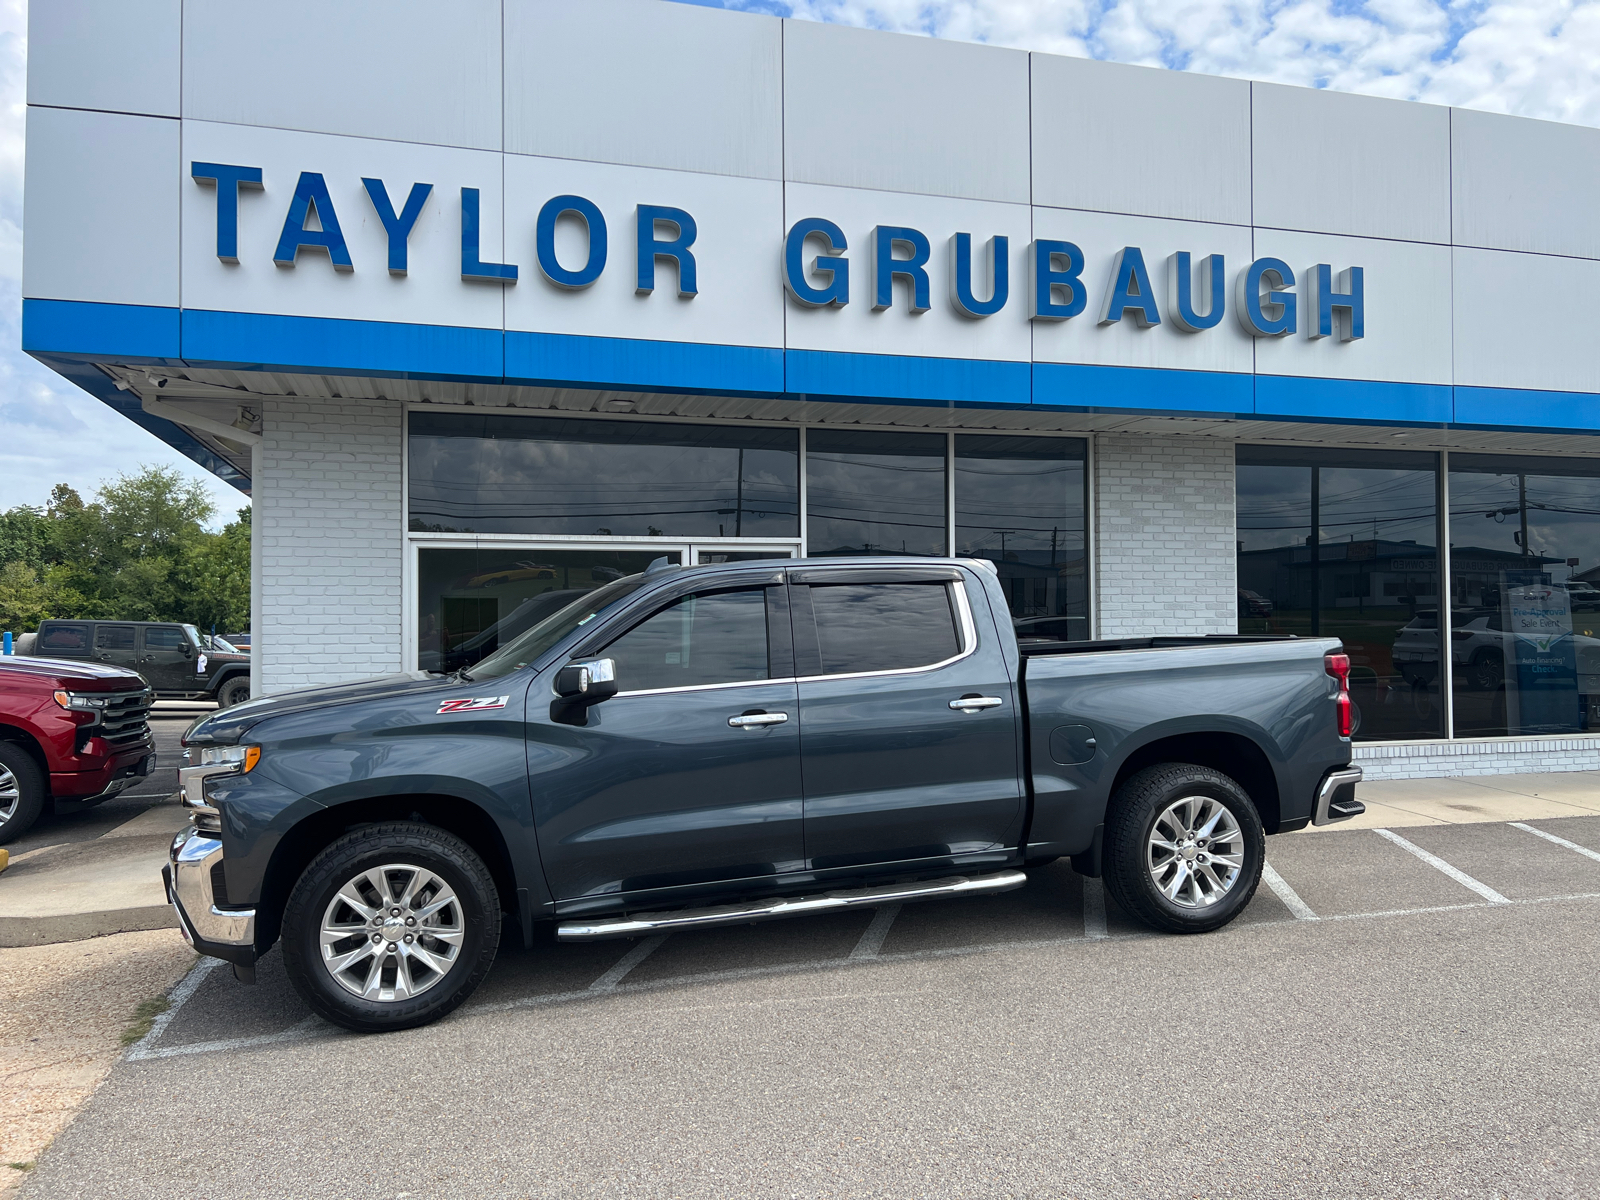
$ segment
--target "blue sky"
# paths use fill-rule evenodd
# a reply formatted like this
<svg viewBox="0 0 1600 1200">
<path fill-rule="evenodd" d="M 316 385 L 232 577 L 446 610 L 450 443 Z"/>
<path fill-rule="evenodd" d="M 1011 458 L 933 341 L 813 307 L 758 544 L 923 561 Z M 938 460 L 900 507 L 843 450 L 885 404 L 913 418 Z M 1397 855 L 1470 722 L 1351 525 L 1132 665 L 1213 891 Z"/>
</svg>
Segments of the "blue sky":
<svg viewBox="0 0 1600 1200">
<path fill-rule="evenodd" d="M 1111 60 L 1455 105 L 1600 126 L 1600 0 L 1365 0 L 739 0 L 676 1 Z M 149 463 L 170 464 L 205 483 L 226 518 L 245 498 L 19 352 L 27 5 L 25 0 L 0 0 L 0 508 L 44 501 L 53 483 L 67 482 L 87 493 L 108 476 Z"/>
</svg>

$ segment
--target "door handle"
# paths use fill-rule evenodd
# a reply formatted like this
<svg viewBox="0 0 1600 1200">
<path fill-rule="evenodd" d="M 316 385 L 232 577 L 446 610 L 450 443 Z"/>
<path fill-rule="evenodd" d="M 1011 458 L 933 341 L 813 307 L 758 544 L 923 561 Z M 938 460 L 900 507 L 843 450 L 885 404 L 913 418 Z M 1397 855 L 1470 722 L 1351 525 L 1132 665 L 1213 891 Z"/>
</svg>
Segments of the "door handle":
<svg viewBox="0 0 1600 1200">
<path fill-rule="evenodd" d="M 727 720 L 730 727 L 739 728 L 756 728 L 788 722 L 788 714 L 783 712 L 750 712 L 737 716 L 731 717 Z"/>
<path fill-rule="evenodd" d="M 1003 702 L 1002 698 L 976 695 L 969 695 L 950 701 L 948 706 L 953 710 L 971 713 L 1000 706 Z"/>
</svg>

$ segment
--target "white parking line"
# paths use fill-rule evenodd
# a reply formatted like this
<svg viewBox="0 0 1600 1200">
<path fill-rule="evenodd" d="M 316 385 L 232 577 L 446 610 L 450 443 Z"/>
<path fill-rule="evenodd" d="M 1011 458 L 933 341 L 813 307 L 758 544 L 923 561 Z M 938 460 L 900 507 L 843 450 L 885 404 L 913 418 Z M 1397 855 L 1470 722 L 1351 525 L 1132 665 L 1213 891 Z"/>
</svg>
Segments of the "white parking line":
<svg viewBox="0 0 1600 1200">
<path fill-rule="evenodd" d="M 892 904 L 876 910 L 874 917 L 849 955 L 850 960 L 858 961 L 876 959 L 880 952 L 890 928 L 901 910 L 901 904 Z"/>
<path fill-rule="evenodd" d="M 1492 904 L 1510 904 L 1510 900 L 1492 888 L 1388 829 L 1378 828 L 1374 832 L 1406 850 L 1457 882 L 1475 892 Z"/>
<path fill-rule="evenodd" d="M 204 956 L 174 988 L 169 996 L 168 1008 L 155 1017 L 147 1034 L 132 1046 L 124 1057 L 130 1060 L 137 1060 L 155 1056 L 150 1048 L 162 1035 L 167 1027 L 212 971 L 224 965 L 223 960 Z"/>
<path fill-rule="evenodd" d="M 625 976 L 652 954 L 671 935 L 665 934 L 658 934 L 643 940 L 636 945 L 606 972 L 591 984 L 587 991 L 593 993 L 607 993 L 615 990 Z"/>
<path fill-rule="evenodd" d="M 286 1042 L 299 1042 L 342 1032 L 313 1014 L 292 1027 L 276 1033 L 159 1048 L 148 1048 L 137 1055 L 129 1054 L 129 1060 L 151 1060 L 248 1048 Z"/>
<path fill-rule="evenodd" d="M 1573 851 L 1596 861 L 1600 863 L 1600 853 L 1545 831 L 1521 822 L 1510 822 L 1511 827 L 1524 831 Z"/>
<path fill-rule="evenodd" d="M 1085 876 L 1083 880 L 1084 922 L 1084 938 L 1091 940 L 1105 939 L 1109 936 L 1107 926 L 1104 889 L 1102 879 Z"/>
<path fill-rule="evenodd" d="M 1319 920 L 1317 915 L 1269 863 L 1263 863 L 1263 880 L 1296 919 L 1303 920 Z"/>
</svg>

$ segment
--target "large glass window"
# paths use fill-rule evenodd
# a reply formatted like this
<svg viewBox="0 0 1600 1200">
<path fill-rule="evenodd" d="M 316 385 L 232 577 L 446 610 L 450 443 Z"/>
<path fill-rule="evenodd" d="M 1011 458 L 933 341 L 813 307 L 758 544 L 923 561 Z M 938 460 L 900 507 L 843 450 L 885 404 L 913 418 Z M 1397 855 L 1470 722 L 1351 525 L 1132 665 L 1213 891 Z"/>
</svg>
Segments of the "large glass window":
<svg viewBox="0 0 1600 1200">
<path fill-rule="evenodd" d="M 946 435 L 860 432 L 812 429 L 807 436 L 807 553 L 815 557 L 849 555 L 946 555 Z"/>
<path fill-rule="evenodd" d="M 798 432 L 781 429 L 531 417 L 521 415 L 412 412 L 409 419 L 409 529 L 418 532 L 467 532 L 559 535 L 798 538 Z"/>
<path fill-rule="evenodd" d="M 607 646 L 602 654 L 616 661 L 618 687 L 627 692 L 761 680 L 768 677 L 768 639 L 764 588 L 685 597 L 651 616 Z"/>
<path fill-rule="evenodd" d="M 1055 638 L 1082 639 L 1089 637 L 1086 552 L 1086 444 L 1083 439 L 960 435 L 955 437 L 955 547 L 958 556 L 990 559 L 996 564 L 1014 619 L 1030 621 L 1023 630 L 1037 629 Z"/>
<path fill-rule="evenodd" d="M 1357 738 L 1371 740 L 1441 736 L 1445 733 L 1441 687 L 1438 568 L 1437 458 L 1431 454 L 1240 446 L 1237 454 L 1238 624 L 1240 632 L 1341 637 L 1352 659 L 1352 695 L 1358 710 Z"/>
<path fill-rule="evenodd" d="M 506 548 L 452 549 L 423 546 L 418 552 L 418 667 L 423 670 L 452 672 L 472 665 L 591 590 L 646 569 L 652 561 L 665 557 L 673 564 L 681 563 L 680 551 L 535 550 Z"/>
<path fill-rule="evenodd" d="M 1457 736 L 1552 734 L 1600 729 L 1600 476 L 1600 462 L 1498 455 L 1451 454 L 1449 472 L 1453 694 Z"/>
</svg>

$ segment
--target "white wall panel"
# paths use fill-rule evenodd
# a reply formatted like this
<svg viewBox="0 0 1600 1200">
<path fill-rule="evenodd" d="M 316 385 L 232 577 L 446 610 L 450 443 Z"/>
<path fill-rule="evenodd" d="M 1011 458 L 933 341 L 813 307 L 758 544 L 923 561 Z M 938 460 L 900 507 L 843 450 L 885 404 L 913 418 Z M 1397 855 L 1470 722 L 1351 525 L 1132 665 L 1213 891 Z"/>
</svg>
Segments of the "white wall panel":
<svg viewBox="0 0 1600 1200">
<path fill-rule="evenodd" d="M 787 347 L 794 349 L 991 360 L 1027 361 L 1031 353 L 1026 298 L 1029 209 L 1025 206 L 818 186 L 787 184 L 786 210 L 789 225 L 805 217 L 822 217 L 834 222 L 847 235 L 851 301 L 844 307 L 809 308 L 787 300 Z M 877 225 L 908 226 L 927 234 L 931 251 L 928 266 L 930 310 L 919 314 L 910 313 L 905 282 L 895 281 L 891 308 L 873 311 L 872 232 Z M 951 304 L 952 236 L 959 231 L 972 234 L 974 259 L 987 252 L 990 237 L 1000 235 L 1009 238 L 1009 300 L 999 313 L 979 320 L 960 315 Z M 781 292 L 782 236 L 767 253 L 764 277 Z M 808 248 L 807 264 L 817 252 Z"/>
<path fill-rule="evenodd" d="M 1600 130 L 1459 109 L 1453 109 L 1454 235 L 1455 244 L 1595 258 L 1600 254 Z"/>
<path fill-rule="evenodd" d="M 1450 296 L 1450 248 L 1425 244 L 1259 230 L 1255 231 L 1255 257 L 1278 257 L 1296 272 L 1299 323 L 1295 334 L 1257 339 L 1256 370 L 1263 374 L 1434 384 L 1452 384 Z M 1316 263 L 1329 263 L 1335 280 L 1347 266 L 1364 267 L 1365 338 L 1344 342 L 1333 336 L 1311 340 L 1305 271 Z"/>
<path fill-rule="evenodd" d="M 1085 312 L 1063 321 L 1042 321 L 1034 323 L 1033 352 L 1035 361 L 1234 372 L 1252 370 L 1252 340 L 1232 317 L 1232 277 L 1250 261 L 1250 230 L 1239 227 L 1040 208 L 1034 208 L 1034 237 L 1074 242 L 1084 253 Z M 1227 315 L 1212 329 L 1191 333 L 1182 331 L 1172 322 L 1167 299 L 1168 256 L 1188 250 L 1197 277 L 1201 260 L 1213 252 L 1225 255 Z M 1130 245 L 1140 248 L 1154 289 L 1161 324 L 1141 329 L 1130 316 L 1104 327 L 1097 323 L 1117 253 Z M 1196 285 L 1195 307 L 1205 307 L 1210 296 Z"/>
<path fill-rule="evenodd" d="M 785 178 L 801 182 L 1021 203 L 1029 201 L 1028 64 L 1026 53 L 965 43 L 892 34 L 808 21 L 788 20 L 784 22 Z"/>
<path fill-rule="evenodd" d="M 24 191 L 24 297 L 176 307 L 179 301 L 179 211 L 176 179 L 179 161 L 179 123 L 170 119 L 30 107 L 27 116 L 27 166 Z"/>
<path fill-rule="evenodd" d="M 1042 205 L 1246 225 L 1250 224 L 1250 85 L 1244 81 L 1035 53 L 1032 57 L 1032 120 L 1033 202 Z"/>
<path fill-rule="evenodd" d="M 1253 83 L 1254 223 L 1259 226 L 1441 243 L 1450 242 L 1450 110 L 1439 106 L 1270 84 Z"/>
<path fill-rule="evenodd" d="M 1593 340 L 1575 330 L 1572 315 L 1600 311 L 1600 262 L 1457 247 L 1454 253 L 1456 384 L 1471 386 L 1600 392 L 1600 358 L 1594 351 Z M 1539 424 L 1538 413 L 1508 414 L 1507 424 Z"/>
<path fill-rule="evenodd" d="M 185 0 L 183 54 L 183 116 L 195 119 L 483 149 L 501 148 L 501 10 L 498 0 L 455 0 L 445 5 L 416 0 L 350 0 L 333 4 L 311 0 L 283 0 L 270 4 L 241 4 L 231 0 Z"/>
<path fill-rule="evenodd" d="M 461 280 L 461 187 L 480 189 L 481 260 L 502 262 L 502 156 L 494 153 L 186 121 L 180 179 L 183 219 L 184 304 L 186 308 L 498 328 L 503 316 L 500 284 L 470 283 Z M 322 172 L 353 263 L 351 271 L 336 271 L 322 250 L 300 250 L 294 268 L 275 266 L 274 254 L 301 171 Z M 189 176 L 194 161 L 261 167 L 264 189 L 240 189 L 238 200 L 238 263 L 224 263 L 217 258 L 217 187 L 198 184 Z M 434 185 L 408 240 L 408 275 L 395 277 L 387 269 L 388 236 L 361 181 L 364 176 L 384 180 L 395 213 L 401 212 L 414 182 Z"/>
<path fill-rule="evenodd" d="M 507 0 L 505 15 L 505 150 L 516 153 L 775 179 L 782 174 L 782 26 L 778 20 L 650 0 Z M 664 103 L 672 119 L 662 120 Z"/>
<path fill-rule="evenodd" d="M 28 103 L 173 117 L 179 116 L 181 0 L 40 0 L 28 6 Z"/>
<path fill-rule="evenodd" d="M 783 336 L 783 294 L 778 268 L 783 230 L 782 185 L 776 181 L 629 168 L 568 160 L 505 155 L 509 254 L 521 267 L 521 281 L 506 293 L 506 329 L 514 330 L 716 344 L 781 347 Z M 597 206 L 606 220 L 608 250 L 606 264 L 598 280 L 584 289 L 567 289 L 551 283 L 538 268 L 535 234 L 538 212 L 550 198 L 568 194 L 581 196 Z M 677 295 L 677 268 L 669 261 L 656 263 L 654 292 L 637 294 L 637 206 L 642 203 L 686 210 L 698 226 L 693 249 L 699 294 L 690 299 Z M 575 271 L 588 260 L 589 246 L 582 222 L 570 216 L 558 222 L 555 243 L 558 263 Z"/>
</svg>

